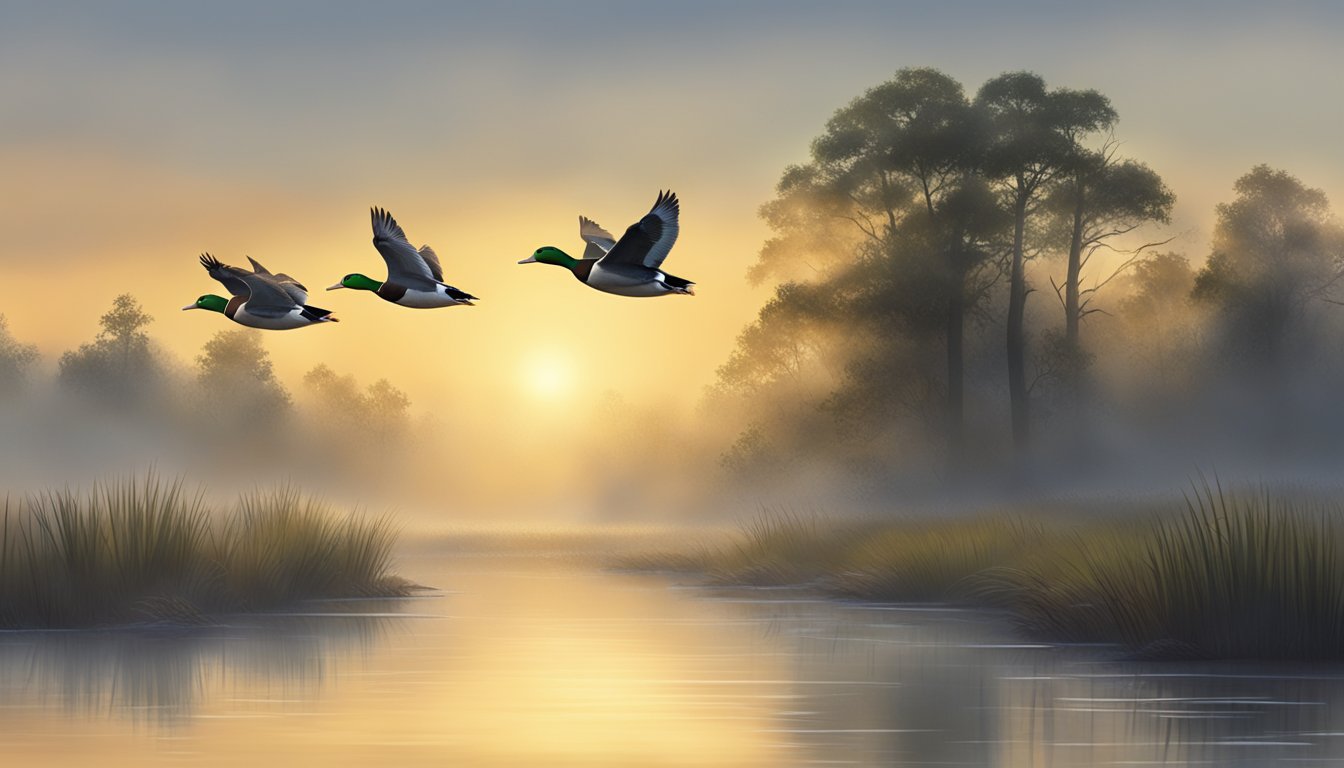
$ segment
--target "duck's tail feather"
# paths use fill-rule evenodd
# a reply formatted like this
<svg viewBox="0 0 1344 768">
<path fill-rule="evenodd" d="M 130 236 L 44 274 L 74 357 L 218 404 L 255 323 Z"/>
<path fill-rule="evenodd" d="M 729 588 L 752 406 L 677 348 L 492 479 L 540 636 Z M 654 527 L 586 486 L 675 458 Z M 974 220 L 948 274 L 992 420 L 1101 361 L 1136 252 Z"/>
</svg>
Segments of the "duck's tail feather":
<svg viewBox="0 0 1344 768">
<path fill-rule="evenodd" d="M 695 283 L 688 280 L 664 273 L 663 279 L 663 283 L 673 292 L 689 295 L 695 295 L 694 288 Z"/>
<path fill-rule="evenodd" d="M 339 322 L 339 319 L 332 315 L 332 311 L 309 305 L 302 305 L 301 315 L 312 322 Z"/>
</svg>

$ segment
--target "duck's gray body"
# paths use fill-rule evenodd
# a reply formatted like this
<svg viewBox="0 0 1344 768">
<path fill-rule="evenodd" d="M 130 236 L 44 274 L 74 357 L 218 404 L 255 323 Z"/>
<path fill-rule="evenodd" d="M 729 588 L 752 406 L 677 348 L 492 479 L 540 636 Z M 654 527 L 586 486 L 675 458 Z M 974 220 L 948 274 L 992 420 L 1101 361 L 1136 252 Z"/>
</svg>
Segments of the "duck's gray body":
<svg viewBox="0 0 1344 768">
<path fill-rule="evenodd" d="M 607 264 L 600 260 L 592 262 L 587 279 L 580 278 L 594 289 L 618 295 L 638 297 L 661 296 L 675 293 L 692 294 L 691 282 L 642 265 L 621 263 Z"/>
<path fill-rule="evenodd" d="M 661 271 L 661 265 L 675 243 L 679 232 L 679 202 L 675 194 L 670 192 L 660 193 L 650 212 L 629 227 L 619 241 L 594 221 L 583 216 L 579 217 L 581 237 L 587 244 L 583 257 L 569 267 L 577 280 L 597 290 L 618 295 L 634 297 L 650 297 L 677 294 L 694 295 L 693 282 Z"/>
<path fill-rule="evenodd" d="M 227 317 L 243 326 L 271 330 L 288 330 L 324 322 L 336 322 L 331 311 L 306 304 L 308 289 L 286 274 L 273 274 L 253 259 L 248 257 L 254 268 L 253 272 L 224 264 L 209 254 L 202 254 L 200 262 L 210 275 L 226 287 L 232 295 L 224 311 Z"/>
<path fill-rule="evenodd" d="M 388 278 L 375 293 L 386 301 L 410 308 L 437 308 L 470 304 L 478 298 L 443 282 L 442 266 L 436 253 L 427 244 L 417 249 L 410 243 L 403 229 L 385 209 L 375 208 L 371 212 L 373 232 L 373 244 L 387 264 Z"/>
</svg>

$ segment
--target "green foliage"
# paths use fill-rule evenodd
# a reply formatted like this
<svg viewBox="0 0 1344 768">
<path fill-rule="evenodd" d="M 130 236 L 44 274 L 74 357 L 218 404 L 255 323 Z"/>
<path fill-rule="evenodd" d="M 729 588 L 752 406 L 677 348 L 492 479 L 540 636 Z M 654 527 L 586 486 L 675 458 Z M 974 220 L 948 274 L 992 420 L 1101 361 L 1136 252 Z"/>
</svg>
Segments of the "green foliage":
<svg viewBox="0 0 1344 768">
<path fill-rule="evenodd" d="M 988 131 L 980 165 L 988 177 L 1003 180 L 1017 201 L 1029 201 L 1046 183 L 1071 167 L 1077 156 L 1079 139 L 1088 134 L 1106 130 L 1117 120 L 1117 114 L 1106 97 L 1093 90 L 1048 89 L 1042 77 L 1031 72 L 1009 72 L 987 81 L 976 94 L 975 105 Z"/>
<path fill-rule="evenodd" d="M 64 628 L 150 621 L 201 621 L 206 614 L 274 608 L 303 599 L 401 593 L 403 585 L 387 574 L 394 534 L 387 520 L 334 516 L 328 508 L 290 488 L 244 497 L 233 515 L 222 516 L 210 510 L 199 493 L 187 493 L 181 480 L 166 481 L 151 473 L 138 480 L 128 478 L 94 486 L 87 494 L 66 490 L 43 493 L 22 502 L 5 501 L 0 539 L 0 626 L 8 628 Z"/>
</svg>

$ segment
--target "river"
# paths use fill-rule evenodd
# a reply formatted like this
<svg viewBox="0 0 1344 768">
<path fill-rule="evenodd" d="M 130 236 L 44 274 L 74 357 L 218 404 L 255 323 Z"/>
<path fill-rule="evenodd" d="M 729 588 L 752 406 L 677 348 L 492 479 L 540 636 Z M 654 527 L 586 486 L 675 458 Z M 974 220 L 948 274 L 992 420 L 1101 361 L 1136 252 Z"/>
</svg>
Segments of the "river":
<svg viewBox="0 0 1344 768">
<path fill-rule="evenodd" d="M 194 630 L 0 633 L 0 731 L 6 765 L 489 766 L 937 766 L 1336 765 L 1344 763 L 1344 668 L 1121 663 L 1109 649 L 1025 643 L 994 617 L 927 606 L 882 606 L 834 602 L 787 590 L 705 589 L 663 576 L 611 572 L 562 557 L 457 554 L 404 557 L 401 573 L 440 592 L 401 601 L 326 601 L 289 614 L 235 618 L 224 627 Z"/>
</svg>

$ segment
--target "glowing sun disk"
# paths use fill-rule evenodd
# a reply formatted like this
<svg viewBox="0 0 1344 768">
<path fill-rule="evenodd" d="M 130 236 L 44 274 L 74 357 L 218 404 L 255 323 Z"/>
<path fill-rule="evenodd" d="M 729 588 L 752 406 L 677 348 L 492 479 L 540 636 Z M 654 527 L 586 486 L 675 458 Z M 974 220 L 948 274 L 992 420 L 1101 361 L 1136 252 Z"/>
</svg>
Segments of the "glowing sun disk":
<svg viewBox="0 0 1344 768">
<path fill-rule="evenodd" d="M 527 391 L 534 396 L 541 399 L 554 399 L 565 395 L 572 389 L 574 382 L 574 372 L 572 362 L 553 351 L 534 355 L 525 361 L 522 370 L 522 379 Z"/>
</svg>

